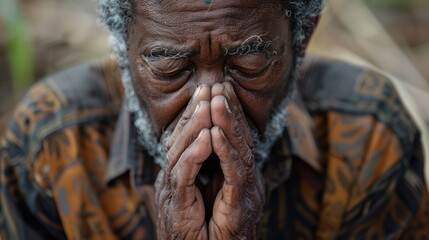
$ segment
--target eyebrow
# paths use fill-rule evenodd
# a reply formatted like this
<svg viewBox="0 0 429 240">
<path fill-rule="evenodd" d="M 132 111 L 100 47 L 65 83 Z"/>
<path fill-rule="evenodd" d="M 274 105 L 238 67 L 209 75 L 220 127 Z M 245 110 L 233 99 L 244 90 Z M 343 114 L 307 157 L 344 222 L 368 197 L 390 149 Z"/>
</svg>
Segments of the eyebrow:
<svg viewBox="0 0 429 240">
<path fill-rule="evenodd" d="M 242 43 L 239 47 L 233 48 L 225 48 L 223 49 L 224 53 L 224 56 L 242 56 L 254 53 L 261 53 L 266 54 L 269 56 L 277 55 L 277 53 L 272 47 L 272 41 L 265 41 L 261 38 L 257 36 L 253 36 Z M 252 42 L 252 38 L 254 39 Z"/>
<path fill-rule="evenodd" d="M 261 37 L 257 36 L 252 36 L 247 39 L 239 46 L 234 48 L 230 48 L 224 47 L 223 52 L 224 56 L 242 56 L 254 53 L 262 53 L 268 56 L 277 56 L 277 51 L 273 50 L 272 41 L 264 41 Z M 180 50 L 170 46 L 156 46 L 150 50 L 150 52 L 145 54 L 141 54 L 141 58 L 147 61 L 158 61 L 164 59 L 175 59 L 186 58 L 198 55 L 198 52 L 194 50 Z"/>
<path fill-rule="evenodd" d="M 180 50 L 170 47 L 164 47 L 158 46 L 160 47 L 156 47 L 152 48 L 148 54 L 141 54 L 141 57 L 149 61 L 153 61 L 163 59 L 174 59 L 185 58 L 193 56 L 197 54 L 197 52 L 190 50 L 183 50 L 185 51 Z"/>
</svg>

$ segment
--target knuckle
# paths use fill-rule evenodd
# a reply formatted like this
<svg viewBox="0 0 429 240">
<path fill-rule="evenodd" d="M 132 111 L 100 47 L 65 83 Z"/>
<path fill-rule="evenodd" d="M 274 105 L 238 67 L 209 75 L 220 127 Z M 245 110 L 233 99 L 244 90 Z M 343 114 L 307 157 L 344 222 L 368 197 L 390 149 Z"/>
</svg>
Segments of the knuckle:
<svg viewBox="0 0 429 240">
<path fill-rule="evenodd" d="M 191 119 L 191 117 L 185 114 L 184 116 L 183 114 L 179 121 L 178 126 L 182 126 L 181 127 L 185 126 L 187 122 Z"/>
<path fill-rule="evenodd" d="M 249 133 L 250 134 L 246 134 L 246 142 L 245 142 L 250 151 L 254 154 L 255 152 L 255 143 L 254 143 L 252 135 Z"/>
<path fill-rule="evenodd" d="M 228 148 L 227 150 L 226 142 L 222 139 L 220 143 L 215 145 L 215 150 L 217 154 L 217 155 L 222 156 L 226 156 L 227 154 Z"/>
<path fill-rule="evenodd" d="M 166 139 L 164 140 L 165 142 L 165 147 L 164 147 L 166 151 L 166 152 L 171 148 L 178 137 L 179 134 L 177 133 L 178 129 L 178 126 L 176 126 L 176 127 L 170 135 L 171 136 L 167 137 L 169 133 L 165 133 Z"/>
<path fill-rule="evenodd" d="M 171 137 L 171 138 L 167 140 L 166 144 L 164 146 L 164 152 L 166 153 L 171 149 L 173 141 L 173 137 Z"/>
<path fill-rule="evenodd" d="M 170 148 L 168 152 L 167 152 L 165 156 L 167 165 L 169 170 L 170 169 L 173 167 L 174 160 L 175 162 L 176 156 L 177 155 L 175 149 L 176 148 Z"/>
<path fill-rule="evenodd" d="M 166 208 L 169 206 L 171 197 L 172 197 L 172 191 L 164 188 L 165 189 L 160 189 L 158 195 L 155 199 L 155 205 L 159 207 L 160 208 Z"/>
<path fill-rule="evenodd" d="M 241 117 L 235 116 L 235 121 L 232 122 L 234 122 L 233 127 L 233 132 L 235 137 L 242 137 L 243 130 L 243 126 L 245 126 L 240 118 Z"/>
<path fill-rule="evenodd" d="M 249 168 L 253 168 L 254 166 L 254 154 L 251 149 L 250 149 L 246 147 L 246 149 L 244 151 L 243 157 L 243 161 L 246 167 Z"/>
<path fill-rule="evenodd" d="M 179 177 L 177 171 L 175 171 L 171 173 L 170 176 L 170 185 L 171 189 L 177 189 L 178 183 L 179 181 Z"/>
</svg>

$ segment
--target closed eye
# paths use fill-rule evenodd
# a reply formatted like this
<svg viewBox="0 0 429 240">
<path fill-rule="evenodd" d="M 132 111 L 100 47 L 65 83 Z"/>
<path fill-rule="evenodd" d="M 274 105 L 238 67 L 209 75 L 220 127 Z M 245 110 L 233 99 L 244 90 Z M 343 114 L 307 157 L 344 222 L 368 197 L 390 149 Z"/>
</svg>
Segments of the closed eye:
<svg viewBox="0 0 429 240">
<path fill-rule="evenodd" d="M 155 77 L 160 80 L 165 81 L 172 81 L 181 80 L 185 78 L 190 78 L 188 77 L 192 74 L 193 70 L 191 66 L 189 66 L 184 68 L 172 71 L 166 72 L 157 71 L 156 69 L 152 69 L 152 72 Z"/>
<path fill-rule="evenodd" d="M 257 54 L 250 54 L 242 56 L 233 57 L 228 60 L 226 69 L 234 78 L 238 77 L 242 79 L 252 80 L 259 77 L 263 75 L 267 72 L 270 67 L 272 62 L 272 58 L 268 58 L 265 54 L 255 53 Z"/>
<path fill-rule="evenodd" d="M 270 64 L 267 65 L 261 69 L 249 69 L 242 67 L 234 65 L 230 66 L 227 66 L 227 70 L 233 77 L 237 77 L 244 78 L 250 80 L 257 78 L 264 75 L 268 70 L 270 66 Z"/>
<path fill-rule="evenodd" d="M 151 72 L 154 78 L 163 81 L 173 81 L 186 79 L 190 76 L 193 71 L 193 66 L 189 59 L 184 57 L 185 58 L 158 58 L 150 60 L 145 59 L 144 64 L 147 69 Z"/>
</svg>

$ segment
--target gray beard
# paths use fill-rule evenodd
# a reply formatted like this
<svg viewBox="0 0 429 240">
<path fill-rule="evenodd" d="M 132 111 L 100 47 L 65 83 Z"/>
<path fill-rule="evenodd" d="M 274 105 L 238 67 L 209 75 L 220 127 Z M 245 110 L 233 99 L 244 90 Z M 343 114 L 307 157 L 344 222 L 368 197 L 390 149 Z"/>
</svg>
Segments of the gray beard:
<svg viewBox="0 0 429 240">
<path fill-rule="evenodd" d="M 153 126 L 146 112 L 142 109 L 138 103 L 139 102 L 132 85 L 131 75 L 129 69 L 125 68 L 122 72 L 122 78 L 125 89 L 127 101 L 127 110 L 134 113 L 134 125 L 138 134 L 138 142 L 153 158 L 155 162 L 163 168 L 166 168 L 165 157 L 165 149 L 164 147 L 167 139 L 171 136 L 172 132 L 170 131 L 164 131 L 159 141 L 157 138 Z M 287 106 L 294 92 L 288 90 L 284 97 L 271 113 L 270 119 L 263 134 L 259 134 L 259 131 L 255 128 L 250 129 L 253 138 L 255 149 L 255 162 L 258 168 L 261 168 L 268 158 L 272 147 L 277 140 L 282 136 L 284 130 L 287 125 Z M 292 88 L 295 85 L 291 84 Z M 292 81 L 294 79 L 287 79 Z"/>
</svg>

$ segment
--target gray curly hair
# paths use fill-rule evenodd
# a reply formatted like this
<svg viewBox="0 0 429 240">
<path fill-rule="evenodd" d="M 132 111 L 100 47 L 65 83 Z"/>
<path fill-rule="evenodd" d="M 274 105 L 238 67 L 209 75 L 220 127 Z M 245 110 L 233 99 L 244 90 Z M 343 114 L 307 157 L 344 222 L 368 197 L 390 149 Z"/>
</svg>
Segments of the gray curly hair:
<svg viewBox="0 0 429 240">
<path fill-rule="evenodd" d="M 126 68 L 128 65 L 127 54 L 128 24 L 133 17 L 133 9 L 131 0 L 97 0 L 98 4 L 98 8 L 99 22 L 110 32 L 110 41 L 112 42 L 113 50 L 117 57 L 121 68 Z M 307 37 L 315 28 L 315 22 L 310 20 L 314 17 L 319 16 L 322 8 L 323 0 L 281 0 L 285 17 L 291 18 L 292 26 L 292 33 L 293 45 L 295 52 L 295 66 L 299 65 L 302 61 L 305 53 L 304 50 L 304 42 Z"/>
<path fill-rule="evenodd" d="M 105 27 L 110 34 L 110 39 L 114 53 L 121 69 L 122 79 L 126 94 L 126 104 L 127 110 L 135 114 L 135 120 L 134 124 L 139 132 L 139 140 L 146 149 L 154 158 L 156 162 L 162 166 L 164 165 L 163 160 L 163 145 L 158 142 L 156 138 L 146 113 L 141 110 L 132 84 L 132 80 L 128 57 L 127 45 L 128 37 L 128 24 L 133 18 L 133 9 L 132 0 L 97 0 L 98 4 L 98 13 L 99 23 Z M 322 7 L 323 0 L 280 0 L 283 8 L 282 11 L 285 17 L 291 19 L 292 27 L 292 45 L 294 49 L 295 56 L 293 67 L 295 69 L 302 63 L 305 53 L 305 41 L 309 35 L 315 29 L 315 22 L 310 19 L 320 15 Z M 285 123 L 282 116 L 286 114 L 280 107 L 278 109 L 278 114 L 272 117 L 272 123 L 277 123 L 268 126 L 268 131 L 265 135 L 272 139 L 265 140 L 266 144 L 259 144 L 261 150 L 259 151 L 262 159 L 266 157 L 266 149 L 270 148 L 274 139 L 279 136 Z M 285 99 L 280 105 L 286 105 L 287 99 Z M 289 91 L 293 91 L 293 87 L 289 87 Z M 253 133 L 255 139 L 257 134 Z M 294 84 L 294 81 L 289 84 Z M 258 155 L 258 148 L 256 150 Z"/>
<path fill-rule="evenodd" d="M 126 43 L 128 36 L 128 23 L 133 17 L 133 12 L 131 0 L 97 0 L 98 6 L 99 22 L 110 32 L 114 47 L 114 52 L 123 58 L 126 53 Z M 323 3 L 323 0 L 282 0 L 283 12 L 285 16 L 291 18 L 292 26 L 293 46 L 297 49 L 298 58 L 304 55 L 302 47 L 307 35 L 312 32 L 315 27 L 314 22 L 309 20 L 312 18 L 320 15 Z"/>
</svg>

